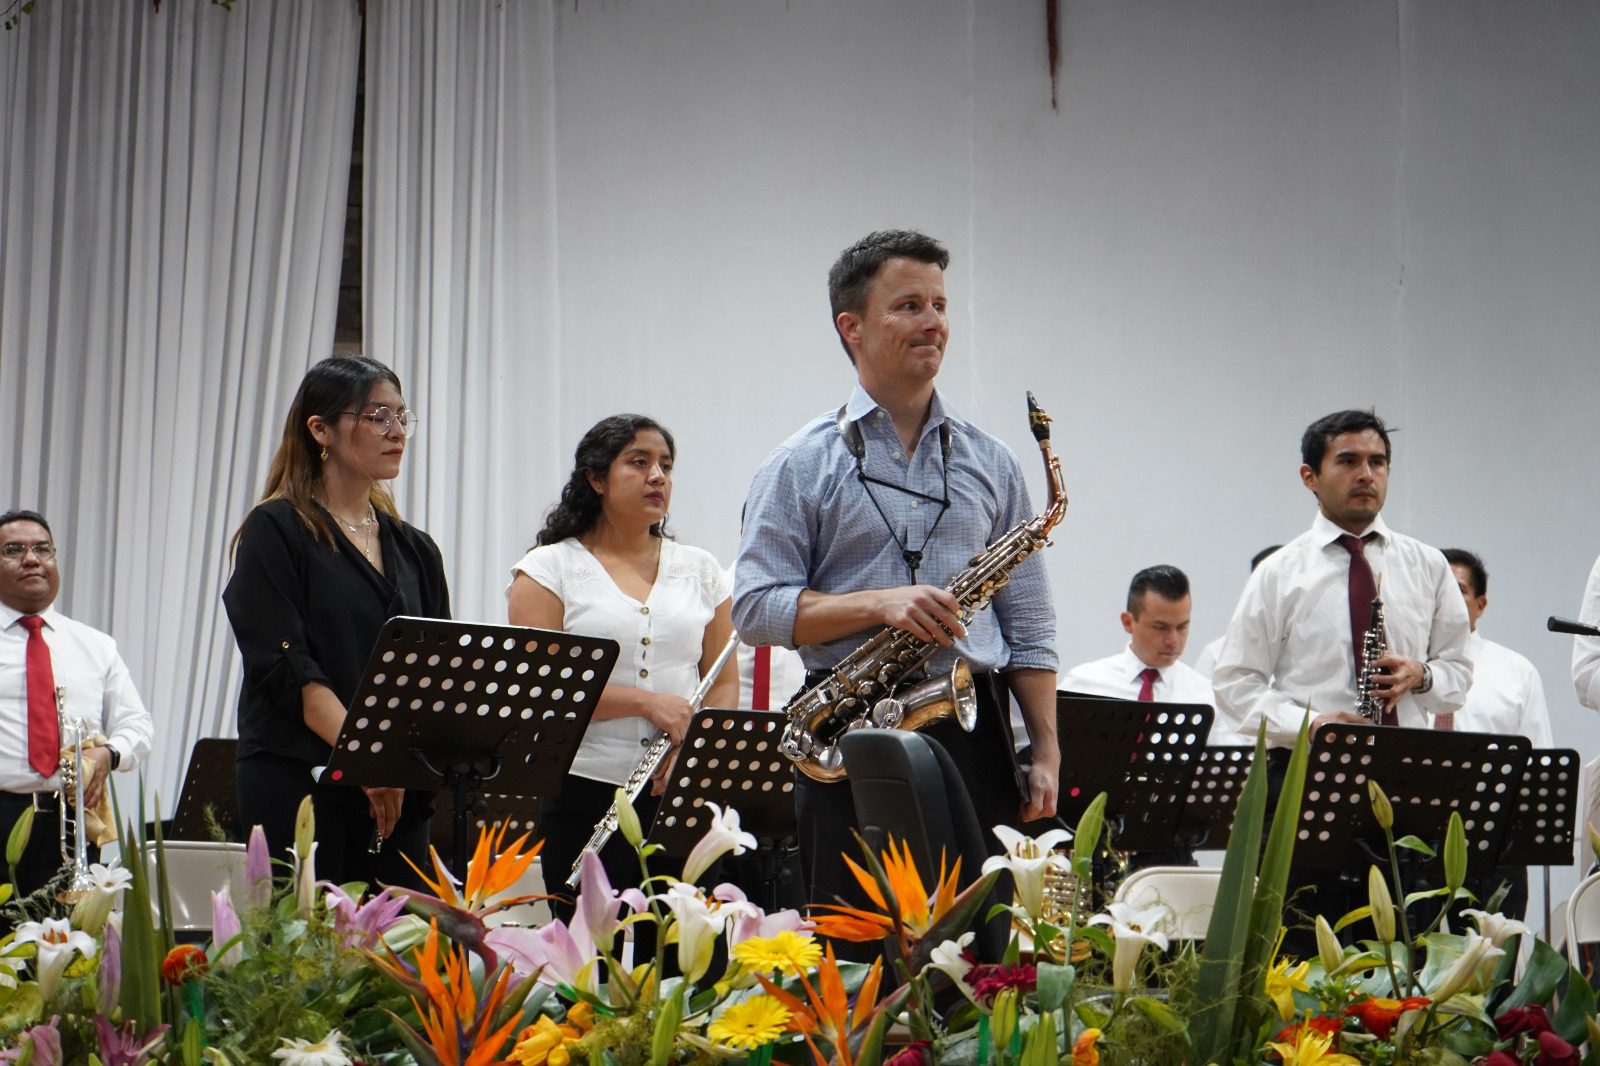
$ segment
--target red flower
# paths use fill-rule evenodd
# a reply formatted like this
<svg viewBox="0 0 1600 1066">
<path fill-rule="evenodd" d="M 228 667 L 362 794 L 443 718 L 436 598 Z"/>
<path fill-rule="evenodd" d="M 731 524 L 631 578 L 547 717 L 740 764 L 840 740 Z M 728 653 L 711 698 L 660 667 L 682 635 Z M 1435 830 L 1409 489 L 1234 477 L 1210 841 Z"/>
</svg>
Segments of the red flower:
<svg viewBox="0 0 1600 1066">
<path fill-rule="evenodd" d="M 1488 1054 L 1482 1061 L 1481 1066 L 1523 1066 L 1522 1061 L 1504 1050 L 1496 1050 Z"/>
<path fill-rule="evenodd" d="M 202 948 L 192 944 L 180 944 L 173 948 L 166 956 L 161 966 L 162 977 L 171 985 L 178 986 L 189 980 L 198 978 L 204 975 L 208 968 L 208 960 Z"/>
<path fill-rule="evenodd" d="M 930 1059 L 928 1053 L 932 1043 L 928 1040 L 916 1040 L 908 1044 L 903 1049 L 884 1061 L 883 1066 L 929 1066 Z"/>
<path fill-rule="evenodd" d="M 1426 997 L 1407 997 L 1401 1000 L 1376 997 L 1369 997 L 1347 1006 L 1345 1013 L 1358 1019 L 1369 1032 L 1380 1039 L 1388 1038 L 1402 1014 L 1410 1010 L 1426 1008 L 1431 1001 Z"/>
<path fill-rule="evenodd" d="M 1552 1027 L 1546 1012 L 1542 1006 L 1536 1004 L 1509 1009 L 1493 1021 L 1500 1039 L 1509 1039 L 1521 1033 L 1537 1034 L 1551 1031 Z"/>
<path fill-rule="evenodd" d="M 1032 964 L 981 964 L 968 971 L 967 980 L 972 987 L 975 997 L 982 1002 L 992 1002 L 995 995 L 1006 988 L 1015 987 L 1020 993 L 1034 990 L 1036 983 L 1036 966 Z"/>
<path fill-rule="evenodd" d="M 1577 1050 L 1570 1044 L 1552 1032 L 1546 1031 L 1537 1034 L 1539 1053 L 1532 1066 L 1578 1066 L 1579 1058 Z"/>
<path fill-rule="evenodd" d="M 1341 1018 L 1325 1015 L 1317 1015 L 1306 1021 L 1294 1023 L 1283 1028 L 1274 1038 L 1274 1042 L 1280 1043 L 1297 1044 L 1302 1027 L 1308 1028 L 1314 1032 L 1332 1037 L 1342 1031 L 1343 1025 Z"/>
</svg>

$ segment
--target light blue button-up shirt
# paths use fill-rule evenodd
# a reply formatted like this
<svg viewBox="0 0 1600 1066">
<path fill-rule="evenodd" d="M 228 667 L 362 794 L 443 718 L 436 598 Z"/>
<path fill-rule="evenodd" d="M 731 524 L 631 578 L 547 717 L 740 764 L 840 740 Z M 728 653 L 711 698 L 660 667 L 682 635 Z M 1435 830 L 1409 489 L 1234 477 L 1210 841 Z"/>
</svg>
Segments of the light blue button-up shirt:
<svg viewBox="0 0 1600 1066">
<path fill-rule="evenodd" d="M 890 417 L 858 383 L 845 408 L 846 419 L 860 428 L 867 476 L 937 499 L 947 498 L 940 427 L 949 424 L 948 511 L 940 520 L 940 505 L 875 482 L 869 490 L 857 477 L 856 461 L 831 411 L 806 425 L 767 458 L 754 478 L 745 507 L 743 534 L 735 569 L 734 620 L 743 641 L 795 647 L 793 634 L 799 596 L 807 588 L 829 595 L 903 586 L 911 579 L 900 545 L 924 552 L 916 582 L 943 587 L 977 553 L 1015 525 L 1034 516 L 1017 457 L 1007 445 L 962 419 L 934 393 L 930 414 L 912 458 L 908 462 Z M 947 670 L 959 653 L 975 671 L 1010 669 L 1056 669 L 1055 618 L 1043 559 L 1037 552 L 1012 572 L 1010 582 L 968 626 L 968 635 L 930 660 L 930 670 Z M 831 668 L 871 636 L 865 632 L 798 649 L 808 670 Z"/>
</svg>

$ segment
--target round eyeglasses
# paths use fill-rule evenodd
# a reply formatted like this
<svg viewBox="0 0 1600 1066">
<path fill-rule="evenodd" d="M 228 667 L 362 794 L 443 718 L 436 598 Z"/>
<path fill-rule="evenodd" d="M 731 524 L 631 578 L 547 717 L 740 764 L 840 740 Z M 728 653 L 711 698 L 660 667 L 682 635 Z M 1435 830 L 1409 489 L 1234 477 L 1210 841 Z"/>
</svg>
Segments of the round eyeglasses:
<svg viewBox="0 0 1600 1066">
<path fill-rule="evenodd" d="M 54 545 L 49 542 L 40 542 L 29 544 L 18 542 L 7 542 L 0 546 L 0 556 L 11 561 L 19 561 L 25 558 L 30 552 L 43 563 L 53 559 L 56 550 Z"/>
<path fill-rule="evenodd" d="M 409 437 L 416 435 L 422 417 L 414 411 L 405 410 L 397 414 L 386 406 L 380 406 L 371 411 L 344 411 L 339 414 L 353 416 L 365 421 L 376 435 L 385 437 L 391 434 L 395 425 L 399 425 L 402 435 Z"/>
</svg>

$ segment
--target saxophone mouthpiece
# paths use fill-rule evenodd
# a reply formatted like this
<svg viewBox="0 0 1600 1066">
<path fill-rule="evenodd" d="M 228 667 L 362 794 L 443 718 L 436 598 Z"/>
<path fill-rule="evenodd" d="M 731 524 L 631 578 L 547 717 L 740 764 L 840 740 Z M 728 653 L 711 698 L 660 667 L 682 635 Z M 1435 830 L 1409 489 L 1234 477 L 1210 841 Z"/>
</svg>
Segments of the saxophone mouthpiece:
<svg viewBox="0 0 1600 1066">
<path fill-rule="evenodd" d="M 1044 443 L 1050 439 L 1050 425 L 1051 419 L 1037 403 L 1031 390 L 1026 393 L 1029 416 L 1029 422 L 1030 430 L 1037 442 Z"/>
</svg>

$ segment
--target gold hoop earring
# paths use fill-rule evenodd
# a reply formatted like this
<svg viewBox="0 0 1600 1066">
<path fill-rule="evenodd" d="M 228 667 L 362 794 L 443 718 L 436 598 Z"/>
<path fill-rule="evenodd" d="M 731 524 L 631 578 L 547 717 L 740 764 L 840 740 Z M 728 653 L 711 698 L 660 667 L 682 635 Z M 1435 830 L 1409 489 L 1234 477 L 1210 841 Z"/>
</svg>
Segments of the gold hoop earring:
<svg viewBox="0 0 1600 1066">
<path fill-rule="evenodd" d="M 329 454 L 327 448 L 323 446 L 320 453 L 320 460 L 325 463 L 329 459 Z"/>
</svg>

